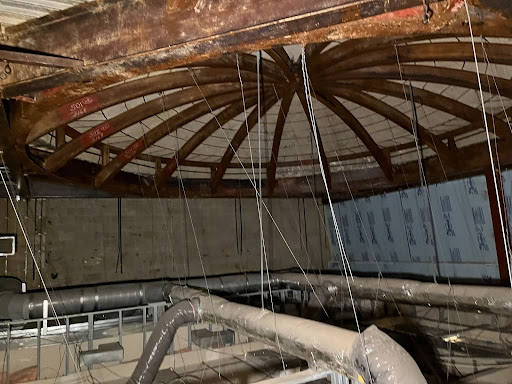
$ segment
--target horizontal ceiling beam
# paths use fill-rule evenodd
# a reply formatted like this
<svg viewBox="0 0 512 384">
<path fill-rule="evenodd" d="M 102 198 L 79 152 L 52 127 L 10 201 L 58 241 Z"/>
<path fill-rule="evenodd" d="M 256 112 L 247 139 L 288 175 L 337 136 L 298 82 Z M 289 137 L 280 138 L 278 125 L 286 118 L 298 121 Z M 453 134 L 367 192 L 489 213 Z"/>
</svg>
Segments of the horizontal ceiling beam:
<svg viewBox="0 0 512 384">
<path fill-rule="evenodd" d="M 410 34 L 447 33 L 467 33 L 467 26 L 455 21 L 465 17 L 462 9 L 452 2 L 432 0 L 431 5 L 436 15 L 426 26 L 421 23 L 422 0 L 402 0 L 396 3 L 385 0 L 326 0 L 313 2 L 306 0 L 276 2 L 271 0 L 219 0 L 214 8 L 193 2 L 170 2 L 166 0 L 143 2 L 136 0 L 91 2 L 18 26 L 8 28 L 6 35 L 10 39 L 2 43 L 34 50 L 41 48 L 46 52 L 74 57 L 84 60 L 88 64 L 78 71 L 67 70 L 33 79 L 27 74 L 27 80 L 2 86 L 3 97 L 11 97 L 60 86 L 53 96 L 66 99 L 66 94 L 79 88 L 91 91 L 112 83 L 151 71 L 184 65 L 238 51 L 252 51 L 286 43 L 303 43 L 348 37 L 368 37 Z M 477 14 L 480 22 L 475 24 L 475 33 L 487 35 L 503 34 L 510 35 L 506 19 L 493 13 Z M 477 0 L 468 0 L 473 11 L 473 4 L 478 4 Z M 397 12 L 411 7 L 415 12 Z M 348 23 L 357 19 L 360 23 Z"/>
</svg>

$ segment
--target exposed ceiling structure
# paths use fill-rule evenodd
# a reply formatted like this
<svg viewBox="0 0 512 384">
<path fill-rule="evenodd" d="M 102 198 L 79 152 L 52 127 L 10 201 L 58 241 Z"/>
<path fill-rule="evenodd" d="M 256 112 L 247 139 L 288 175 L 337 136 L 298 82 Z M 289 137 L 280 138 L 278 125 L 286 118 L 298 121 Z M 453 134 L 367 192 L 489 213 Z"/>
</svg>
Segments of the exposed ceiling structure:
<svg viewBox="0 0 512 384">
<path fill-rule="evenodd" d="M 258 14 L 237 4 L 238 18 L 225 1 L 214 10 L 199 2 L 141 4 L 135 1 L 88 3 L 5 29 L 4 42 L 9 72 L 2 81 L 2 96 L 10 101 L 9 161 L 12 169 L 22 169 L 25 176 L 60 180 L 117 194 L 177 196 L 182 179 L 192 196 L 212 196 L 253 195 L 251 180 L 261 176 L 267 196 L 300 196 L 326 192 L 319 174 L 322 166 L 329 189 L 336 195 L 347 195 L 347 180 L 356 194 L 392 189 L 420 181 L 419 157 L 431 182 L 483 171 L 490 163 L 479 89 L 480 81 L 491 138 L 499 143 L 500 161 L 506 165 L 512 158 L 506 149 L 511 132 L 508 119 L 512 95 L 512 43 L 508 26 L 510 6 L 500 1 L 470 1 L 470 14 L 475 28 L 475 53 L 472 45 L 464 1 L 432 2 L 425 9 L 420 0 L 380 6 L 374 2 L 339 0 L 311 6 L 305 3 Z M 182 24 L 172 30 L 166 16 Z M 129 16 L 143 11 L 143 18 L 135 22 Z M 475 58 L 479 62 L 480 80 L 475 69 Z M 342 13 L 341 24 L 331 18 Z M 421 21 L 425 14 L 431 16 L 429 23 Z M 117 26 L 105 22 L 112 19 Z"/>
</svg>

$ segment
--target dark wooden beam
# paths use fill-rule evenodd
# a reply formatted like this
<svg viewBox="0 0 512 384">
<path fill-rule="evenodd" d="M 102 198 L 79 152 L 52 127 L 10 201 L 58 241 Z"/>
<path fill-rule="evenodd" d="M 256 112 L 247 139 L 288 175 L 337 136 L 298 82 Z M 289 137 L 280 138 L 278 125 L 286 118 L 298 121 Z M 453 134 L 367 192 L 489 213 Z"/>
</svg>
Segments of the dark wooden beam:
<svg viewBox="0 0 512 384">
<path fill-rule="evenodd" d="M 291 68 L 292 62 L 287 53 L 283 47 L 273 47 L 275 48 L 264 50 L 274 61 L 281 70 L 287 79 L 291 84 L 297 84 L 297 80 Z"/>
<path fill-rule="evenodd" d="M 111 0 L 98 3 L 87 3 L 7 30 L 9 44 L 30 49 L 44 48 L 47 52 L 78 57 L 91 64 L 80 71 L 64 71 L 36 79 L 28 79 L 24 82 L 3 87 L 4 98 L 66 84 L 55 96 L 62 97 L 76 87 L 79 82 L 91 82 L 84 86 L 88 92 L 114 82 L 154 70 L 182 65 L 236 51 L 252 51 L 286 43 L 303 43 L 340 38 L 344 36 L 365 37 L 406 34 L 447 33 L 467 33 L 467 27 L 458 21 L 464 19 L 464 12 L 443 1 L 439 4 L 430 3 L 436 15 L 427 26 L 417 22 L 422 9 L 420 0 L 406 0 L 391 3 L 387 0 L 363 0 L 283 1 L 278 4 L 269 0 L 222 0 L 213 8 L 197 6 L 192 2 L 180 2 L 171 4 L 166 0 L 143 2 L 136 0 L 116 1 Z M 507 20 L 492 13 L 480 14 L 480 22 L 475 25 L 475 34 L 489 35 L 498 31 L 508 35 Z M 396 12 L 413 6 L 412 12 Z M 358 23 L 347 22 L 364 19 Z M 377 20 L 370 18 L 381 15 Z"/>
<path fill-rule="evenodd" d="M 382 101 L 366 93 L 340 87 L 333 86 L 324 88 L 334 96 L 339 96 L 345 99 L 360 105 L 380 115 L 393 122 L 410 133 L 414 134 L 410 118 L 397 109 Z M 422 126 L 418 124 L 417 130 L 418 138 L 421 144 L 425 144 L 440 156 L 443 160 L 455 165 L 457 161 L 456 150 L 451 149 L 437 136 Z"/>
<path fill-rule="evenodd" d="M 240 94 L 239 83 L 232 83 L 228 84 L 216 84 L 204 85 L 201 89 L 193 87 L 164 96 L 139 105 L 129 110 L 99 124 L 91 128 L 56 151 L 44 161 L 43 166 L 50 171 L 54 171 L 76 156 L 85 151 L 93 145 L 134 124 L 152 116 L 168 110 L 200 100 L 204 97 L 213 98 L 225 94 L 235 93 Z M 254 87 L 247 87 L 254 90 Z"/>
<path fill-rule="evenodd" d="M 27 144 L 59 127 L 107 107 L 135 98 L 172 89 L 200 85 L 240 82 L 236 66 L 232 69 L 214 69 L 204 68 L 196 69 L 192 72 L 184 70 L 156 76 L 146 77 L 135 81 L 124 83 L 75 99 L 56 108 L 51 104 L 52 109 L 41 116 L 35 113 L 32 117 L 33 126 L 26 140 Z M 250 72 L 243 72 L 241 77 L 248 82 L 256 81 L 256 75 Z M 44 108 L 38 104 L 38 111 Z"/>
<path fill-rule="evenodd" d="M 38 66 L 58 68 L 75 68 L 83 66 L 83 61 L 75 59 L 57 56 L 38 53 L 31 53 L 15 50 L 0 49 L 0 60 L 11 63 L 15 63 Z"/>
<path fill-rule="evenodd" d="M 414 98 L 417 103 L 445 112 L 474 124 L 481 123 L 483 128 L 483 116 L 481 111 L 468 105 L 450 98 L 419 88 L 413 87 Z M 352 81 L 347 81 L 344 83 L 353 89 L 369 91 L 404 99 L 406 94 L 410 101 L 409 87 L 396 82 L 377 80 L 356 80 Z M 509 138 L 511 134 L 509 127 L 503 120 L 494 118 L 497 136 L 504 138 Z M 487 113 L 487 117 L 488 121 L 493 121 L 493 116 Z"/>
<path fill-rule="evenodd" d="M 250 108 L 257 103 L 257 97 L 253 97 L 242 100 L 232 104 L 214 117 L 204 126 L 198 131 L 179 149 L 177 154 L 171 159 L 168 162 L 157 180 L 157 185 L 160 186 L 168 180 L 187 157 L 202 143 L 216 131 L 229 121 L 243 112 L 245 108 Z"/>
<path fill-rule="evenodd" d="M 333 96 L 326 94 L 325 95 L 316 91 L 315 94 L 316 99 L 318 100 L 328 108 L 346 124 L 356 135 L 367 148 L 381 168 L 384 174 L 389 181 L 393 181 L 393 168 L 389 156 L 384 153 L 384 152 L 373 139 L 368 132 L 348 109 Z"/>
<path fill-rule="evenodd" d="M 262 118 L 268 111 L 278 100 L 278 96 L 274 93 L 270 93 L 266 98 L 260 108 L 260 111 L 258 108 L 254 109 L 248 117 L 246 121 L 242 123 L 238 130 L 233 137 L 229 146 L 226 150 L 212 177 L 211 186 L 212 193 L 215 194 L 223 178 L 227 168 L 239 147 L 247 137 L 251 130 L 258 122 L 258 117 Z"/>
<path fill-rule="evenodd" d="M 184 125 L 214 110 L 230 104 L 240 99 L 240 92 L 234 92 L 229 94 L 224 95 L 213 98 L 208 101 L 206 100 L 189 108 L 161 123 L 147 132 L 141 137 L 133 142 L 96 175 L 95 182 L 96 187 L 100 187 L 107 181 L 116 175 L 120 170 L 140 153 L 167 135 L 173 132 Z M 247 97 L 253 96 L 256 90 L 251 90 L 246 92 Z"/>
<path fill-rule="evenodd" d="M 313 134 L 315 136 L 315 131 L 314 127 L 316 127 L 316 135 L 318 142 L 319 152 L 319 157 L 324 169 L 327 186 L 329 189 L 331 186 L 331 174 L 330 170 L 329 161 L 326 155 L 323 143 L 317 124 L 313 124 L 309 111 L 304 93 L 298 92 L 297 94 L 302 105 L 304 111 L 309 122 L 310 127 Z"/>
<path fill-rule="evenodd" d="M 398 64 L 398 59 L 401 64 L 413 62 L 432 61 L 474 61 L 474 55 L 472 43 L 460 42 L 430 43 L 431 42 L 406 45 L 397 45 L 395 50 L 395 45 L 390 45 L 378 50 L 367 53 L 363 51 L 359 51 L 358 53 L 324 69 L 324 75 L 330 74 L 335 72 L 353 70 L 366 67 L 372 67 L 382 65 Z M 476 48 L 477 58 L 479 62 L 484 62 L 488 59 L 491 63 L 508 65 L 512 64 L 512 53 L 508 44 L 486 44 L 485 48 L 487 57 L 484 54 L 481 44 L 476 44 Z"/>
<path fill-rule="evenodd" d="M 324 84 L 332 85 L 334 81 L 352 79 L 389 79 L 398 80 L 402 79 L 414 81 L 419 81 L 457 86 L 477 90 L 479 89 L 478 78 L 475 72 L 449 68 L 418 65 L 401 65 L 400 70 L 397 65 L 382 66 L 363 68 L 355 70 L 339 72 L 325 78 L 318 78 L 318 82 Z M 490 93 L 512 98 L 512 81 L 489 74 L 481 73 L 480 78 L 483 90 Z"/>
<path fill-rule="evenodd" d="M 281 103 L 275 128 L 271 155 L 269 164 L 267 170 L 267 181 L 268 193 L 271 197 L 275 188 L 276 180 L 276 173 L 279 154 L 280 145 L 283 131 L 285 124 L 287 115 L 292 101 L 295 94 L 295 92 L 293 91 L 285 95 Z"/>
</svg>

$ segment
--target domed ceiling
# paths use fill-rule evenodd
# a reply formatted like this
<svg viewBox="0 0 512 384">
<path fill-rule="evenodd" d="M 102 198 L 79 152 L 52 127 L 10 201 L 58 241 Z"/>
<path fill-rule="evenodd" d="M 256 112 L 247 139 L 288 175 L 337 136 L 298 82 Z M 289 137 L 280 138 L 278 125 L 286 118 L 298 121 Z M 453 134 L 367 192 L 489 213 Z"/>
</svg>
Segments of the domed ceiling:
<svg viewBox="0 0 512 384">
<path fill-rule="evenodd" d="M 66 96 L 65 102 L 37 102 L 17 110 L 21 127 L 14 132 L 18 156 L 27 156 L 35 167 L 27 172 L 65 180 L 114 193 L 175 196 L 185 184 L 197 196 L 251 195 L 254 181 L 261 177 L 266 196 L 323 194 L 319 164 L 323 165 L 327 183 L 334 191 L 346 191 L 345 184 L 352 184 L 356 191 L 391 189 L 419 182 L 421 172 L 432 182 L 483 170 L 488 164 L 487 140 L 479 91 L 480 80 L 491 139 L 500 144 L 499 149 L 507 147 L 511 133 L 508 110 L 512 105 L 512 39 L 496 37 L 475 37 L 475 44 L 480 76 L 476 74 L 475 57 L 470 35 L 431 33 L 406 37 L 389 36 L 363 39 L 343 39 L 311 44 L 278 45 L 261 51 L 228 53 L 195 63 L 147 73 L 85 92 L 76 87 L 72 90 L 76 97 Z M 55 88 L 42 91 L 50 100 Z M 504 155 L 504 164 L 512 160 Z"/>
</svg>

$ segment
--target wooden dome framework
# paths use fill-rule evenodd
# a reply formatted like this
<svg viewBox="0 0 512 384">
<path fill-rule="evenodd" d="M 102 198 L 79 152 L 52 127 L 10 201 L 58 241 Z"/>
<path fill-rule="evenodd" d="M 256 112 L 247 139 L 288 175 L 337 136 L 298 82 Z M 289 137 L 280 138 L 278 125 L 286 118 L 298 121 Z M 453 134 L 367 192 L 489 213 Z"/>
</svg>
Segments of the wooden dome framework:
<svg viewBox="0 0 512 384">
<path fill-rule="evenodd" d="M 419 181 L 418 161 L 398 161 L 397 155 L 418 146 L 431 151 L 422 160 L 430 182 L 482 171 L 489 163 L 486 145 L 482 140 L 461 147 L 457 139 L 484 129 L 482 112 L 478 107 L 417 85 L 421 83 L 441 85 L 479 91 L 478 79 L 474 70 L 465 70 L 463 65 L 474 61 L 473 49 L 467 34 L 445 33 L 403 37 L 389 36 L 305 44 L 305 55 L 309 72 L 313 98 L 350 129 L 364 148 L 353 153 L 333 156 L 327 154 L 320 127 L 309 121 L 310 130 L 317 126 L 319 156 L 293 161 L 279 161 L 283 130 L 290 129 L 287 118 L 294 97 L 300 101 L 308 121 L 311 117 L 307 109 L 300 59 L 290 57 L 288 46 L 279 45 L 263 49 L 265 56 L 261 61 L 261 74 L 257 69 L 257 56 L 253 53 L 233 52 L 166 71 L 109 84 L 92 92 L 88 86 L 72 88 L 74 96 L 57 99 L 49 96 L 26 107 L 22 112 L 16 108 L 10 125 L 15 128 L 10 141 L 17 143 L 7 153 L 24 164 L 26 174 L 43 176 L 104 190 L 111 193 L 151 196 L 176 196 L 180 194 L 179 167 L 209 168 L 212 177 L 183 180 L 191 196 L 250 196 L 254 193 L 250 180 L 226 178 L 227 170 L 254 166 L 234 159 L 237 151 L 257 124 L 274 107 L 280 111 L 273 127 L 270 156 L 262 165 L 265 174 L 264 191 L 266 196 L 309 195 L 312 188 L 306 177 L 278 177 L 279 168 L 290 168 L 322 162 L 328 185 L 335 195 L 346 194 L 345 179 L 347 175 L 357 195 L 369 190 L 388 190 Z M 465 125 L 440 133 L 411 120 L 410 114 L 385 101 L 385 97 L 404 99 L 464 121 Z M 391 146 L 381 146 L 353 111 L 354 105 L 368 110 L 408 133 L 409 141 Z M 189 158 L 209 138 L 242 113 L 247 115 L 225 146 L 220 161 L 199 161 Z M 512 66 L 512 42 L 505 39 L 478 40 L 476 58 L 483 65 Z M 74 129 L 71 124 L 89 115 L 134 99 L 155 94 L 161 95 L 83 130 Z M 174 109 L 178 110 L 123 147 L 112 145 L 107 138 L 151 117 Z M 511 130 L 504 111 L 486 114 L 495 131 L 501 163 L 506 164 L 512 160 L 509 146 Z M 187 124 L 198 120 L 205 121 L 176 150 L 172 156 L 156 156 L 147 151 L 168 135 L 178 135 Z M 484 92 L 507 101 L 503 104 L 510 108 L 512 97 L 512 80 L 508 77 L 487 76 L 484 72 L 480 77 Z M 122 171 L 126 166 L 135 162 L 152 163 L 154 175 L 143 175 Z M 344 171 L 344 165 L 355 160 L 366 162 L 366 178 L 356 177 L 357 169 Z M 99 156 L 98 165 L 82 159 L 80 154 L 94 150 Z M 319 180 L 313 180 L 314 186 L 320 196 L 325 192 Z M 55 137 L 41 146 L 41 138 Z"/>
</svg>

